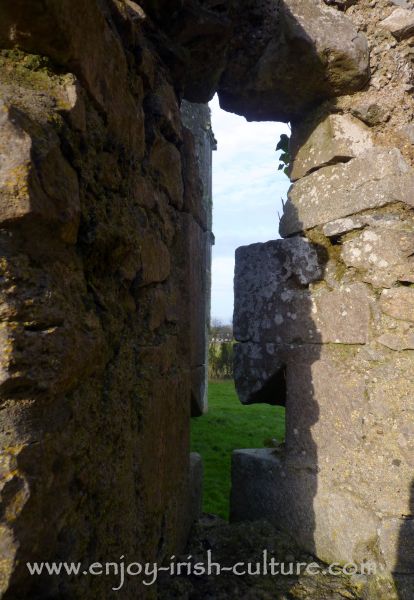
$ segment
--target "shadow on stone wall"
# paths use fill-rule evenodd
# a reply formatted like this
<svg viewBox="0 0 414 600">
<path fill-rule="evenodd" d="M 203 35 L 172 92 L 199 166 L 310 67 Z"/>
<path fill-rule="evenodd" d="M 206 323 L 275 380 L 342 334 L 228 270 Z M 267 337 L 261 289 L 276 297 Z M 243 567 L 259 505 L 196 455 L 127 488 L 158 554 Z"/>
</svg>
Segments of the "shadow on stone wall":
<svg viewBox="0 0 414 600">
<path fill-rule="evenodd" d="M 319 468 L 318 447 L 311 432 L 320 419 L 320 407 L 315 394 L 315 380 L 320 390 L 329 380 L 330 374 L 321 361 L 322 340 L 315 318 L 310 287 L 323 279 L 329 258 L 327 247 L 319 243 L 311 243 L 301 235 L 260 244 L 255 244 L 236 250 L 234 333 L 238 342 L 235 348 L 235 383 L 241 402 L 245 404 L 262 403 L 286 406 L 286 443 L 276 448 L 240 450 L 234 451 L 232 467 L 231 521 L 250 521 L 266 518 L 284 532 L 292 536 L 299 547 L 314 556 L 316 552 L 314 502 L 318 492 L 318 476 Z"/>
<path fill-rule="evenodd" d="M 409 513 L 403 521 L 399 531 L 398 542 L 398 554 L 395 569 L 394 577 L 399 597 L 400 600 L 411 600 L 414 592 L 414 479 L 411 484 L 411 492 Z"/>
</svg>

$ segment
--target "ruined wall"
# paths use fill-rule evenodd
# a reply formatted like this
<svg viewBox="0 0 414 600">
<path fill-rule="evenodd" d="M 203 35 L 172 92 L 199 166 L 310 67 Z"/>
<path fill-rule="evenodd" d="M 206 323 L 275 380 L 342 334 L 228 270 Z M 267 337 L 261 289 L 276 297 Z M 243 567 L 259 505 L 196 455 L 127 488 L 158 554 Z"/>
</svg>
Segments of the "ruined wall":
<svg viewBox="0 0 414 600">
<path fill-rule="evenodd" d="M 182 121 L 186 129 L 185 135 L 191 145 L 188 149 L 188 156 L 193 164 L 186 162 L 183 166 L 184 177 L 187 184 L 187 192 L 188 202 L 200 207 L 202 214 L 202 229 L 198 236 L 194 236 L 197 242 L 190 250 L 191 275 L 188 284 L 191 289 L 190 320 L 192 327 L 191 337 L 192 349 L 191 363 L 192 370 L 191 411 L 192 416 L 200 416 L 207 411 L 208 357 L 208 344 L 210 321 L 211 293 L 211 276 L 212 248 L 214 241 L 212 230 L 212 151 L 216 149 L 216 142 L 211 126 L 211 117 L 210 110 L 207 105 L 190 103 L 184 100 L 181 106 Z M 201 189 L 194 190 L 194 186 L 201 186 Z"/>
<path fill-rule="evenodd" d="M 378 265 L 364 275 L 354 261 L 358 236 L 379 227 L 377 215 L 398 224 L 396 229 L 386 226 L 387 236 L 412 223 L 406 210 L 411 182 L 409 129 L 396 133 L 412 116 L 409 26 L 394 36 L 376 25 L 392 9 L 382 1 L 373 6 L 364 0 L 344 13 L 317 0 L 142 0 L 59 0 L 6 0 L 0 4 L 0 120 L 1 354 L 0 385 L 2 409 L 1 590 L 5 598 L 106 598 L 113 581 L 106 577 L 30 578 L 24 565 L 27 560 L 117 561 L 123 555 L 135 561 L 160 561 L 183 548 L 190 524 L 189 453 L 189 416 L 205 410 L 204 377 L 208 276 L 211 229 L 209 180 L 203 177 L 211 139 L 205 108 L 182 107 L 182 98 L 193 103 L 206 103 L 217 89 L 223 106 L 248 118 L 292 120 L 297 140 L 309 137 L 305 116 L 322 124 L 332 112 L 368 122 L 373 140 L 368 158 L 349 156 L 349 134 L 343 136 L 340 156 L 317 158 L 312 168 L 298 154 L 296 191 L 330 169 L 338 169 L 346 181 L 337 201 L 348 201 L 347 181 L 356 181 L 351 198 L 369 200 L 379 187 L 391 202 L 379 200 L 369 221 L 332 235 L 322 228 L 345 214 L 312 212 L 309 223 L 294 194 L 283 224 L 285 234 L 295 236 L 274 252 L 288 264 L 280 271 L 289 298 L 301 290 L 305 304 L 317 292 L 328 307 L 342 302 L 344 282 L 364 307 L 361 333 L 355 325 L 339 345 L 329 337 L 323 347 L 335 378 L 343 375 L 336 369 L 335 352 L 370 351 L 377 321 L 389 346 L 406 334 L 395 319 L 392 294 L 405 294 L 402 307 L 409 311 L 409 286 L 399 286 L 401 271 L 388 283 L 373 281 Z M 412 355 L 374 342 L 386 358 L 369 363 L 363 374 L 388 366 L 401 374 Z M 303 346 L 299 328 L 290 342 L 300 349 L 301 373 L 311 371 L 309 353 L 320 351 L 318 324 Z M 156 589 L 144 590 L 137 578 L 130 579 L 122 598 L 154 597 Z M 411 449 L 407 440 L 406 451 L 392 457 L 399 474 L 405 472 Z M 349 97 L 369 80 L 369 49 L 364 30 L 372 46 L 372 80 L 364 91 Z M 297 398 L 309 394 L 308 380 L 302 378 Z M 315 247 L 296 238 L 303 229 L 313 240 Z M 374 174 L 366 192 L 362 177 L 372 168 Z M 376 296 L 389 284 L 393 291 L 380 302 Z M 297 418 L 315 419 L 298 404 Z M 370 205 L 353 204 L 351 213 L 370 210 Z M 390 525 L 400 524 L 401 518 L 384 512 Z M 405 246 L 397 254 L 402 268 L 407 260 Z M 195 479 L 201 479 L 197 459 L 191 461 Z M 369 318 L 367 306 L 383 307 L 384 317 L 378 309 Z M 275 371 L 261 364 L 261 378 Z M 289 376 L 288 358 L 283 358 L 282 372 Z M 315 462 L 309 461 L 305 478 L 314 472 Z M 303 533 L 309 543 L 309 522 L 305 519 Z M 343 506 L 344 518 L 353 519 L 346 502 Z M 266 271 L 267 258 L 260 257 L 260 270 Z M 397 423 L 392 435 L 406 435 Z M 349 258 L 339 256 L 349 247 Z"/>
<path fill-rule="evenodd" d="M 234 519 L 253 518 L 265 514 L 280 527 L 294 532 L 301 545 L 328 562 L 373 560 L 396 578 L 401 598 L 411 598 L 414 581 L 414 518 L 413 509 L 414 419 L 413 406 L 414 324 L 414 186 L 412 121 L 414 113 L 414 76 L 412 46 L 414 41 L 414 11 L 382 0 L 375 2 L 353 2 L 345 14 L 367 38 L 371 54 L 371 80 L 361 91 L 316 105 L 305 117 L 292 122 L 290 177 L 292 181 L 279 230 L 284 239 L 240 248 L 236 254 L 235 335 L 237 339 L 236 381 L 241 401 L 286 404 L 286 446 L 283 450 L 239 451 L 234 455 L 232 509 Z M 396 597 L 390 589 L 386 598 Z"/>
<path fill-rule="evenodd" d="M 135 560 L 161 560 L 184 546 L 189 526 L 189 418 L 192 404 L 203 408 L 205 391 L 205 315 L 211 215 L 209 179 L 203 185 L 192 132 L 181 123 L 179 89 L 151 39 L 144 11 L 134 3 L 22 3 L 9 2 L 1 5 L 0 108 L 1 261 L 1 339 L 2 453 L 1 590 L 5 598 L 53 597 L 68 598 L 108 597 L 109 578 L 28 577 L 25 560 L 81 560 L 86 563 L 117 559 L 124 554 Z M 200 109 L 187 105 L 188 119 L 194 113 L 193 132 L 208 128 L 208 108 L 200 122 Z M 122 597 L 141 597 L 143 585 L 131 580 Z"/>
</svg>

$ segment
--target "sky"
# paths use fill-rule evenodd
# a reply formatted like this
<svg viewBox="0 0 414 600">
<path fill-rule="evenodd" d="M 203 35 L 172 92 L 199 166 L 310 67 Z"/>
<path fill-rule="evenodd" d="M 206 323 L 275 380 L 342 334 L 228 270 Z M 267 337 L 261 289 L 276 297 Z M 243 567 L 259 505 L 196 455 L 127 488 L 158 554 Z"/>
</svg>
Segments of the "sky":
<svg viewBox="0 0 414 600">
<path fill-rule="evenodd" d="M 286 199 L 289 181 L 282 171 L 277 170 L 279 162 L 275 148 L 282 133 L 290 134 L 287 124 L 271 122 L 247 122 L 244 118 L 224 111 L 220 109 L 218 100 L 216 95 L 210 103 L 213 130 L 218 143 L 217 151 L 213 153 L 213 232 L 216 240 L 213 249 L 212 278 L 212 319 L 218 319 L 225 323 L 231 323 L 233 311 L 233 291 L 234 255 L 236 247 L 278 238 L 279 213 L 283 212 L 281 198 Z"/>
</svg>

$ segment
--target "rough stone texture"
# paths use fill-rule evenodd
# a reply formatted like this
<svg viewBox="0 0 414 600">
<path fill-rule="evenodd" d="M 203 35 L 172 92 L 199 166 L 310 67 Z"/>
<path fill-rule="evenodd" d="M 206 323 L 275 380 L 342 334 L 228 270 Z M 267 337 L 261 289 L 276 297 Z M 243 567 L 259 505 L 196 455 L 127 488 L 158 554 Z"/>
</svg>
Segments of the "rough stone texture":
<svg viewBox="0 0 414 600">
<path fill-rule="evenodd" d="M 388 519 L 383 522 L 380 536 L 381 538 L 381 550 L 385 557 L 390 557 L 387 565 L 390 570 L 398 572 L 399 574 L 404 573 L 412 574 L 414 551 L 414 519 L 411 517 Z M 393 557 L 393 551 L 395 547 L 400 547 L 400 556 Z"/>
<path fill-rule="evenodd" d="M 197 453 L 191 451 L 190 456 L 190 487 L 191 491 L 190 500 L 190 506 L 189 513 L 191 525 L 200 518 L 202 513 L 203 493 L 203 464 L 201 456 Z"/>
<path fill-rule="evenodd" d="M 241 341 L 259 341 L 262 337 L 264 331 L 268 330 L 270 337 L 274 337 L 275 328 L 281 325 L 286 317 L 291 320 L 294 328 L 295 311 L 291 304 L 294 295 L 292 291 L 320 278 L 322 272 L 315 249 L 304 237 L 295 239 L 257 244 L 237 249 L 236 253 L 237 263 L 235 274 L 235 316 L 233 325 L 235 337 Z M 274 298 L 278 298 L 284 303 L 285 315 L 275 315 Z M 302 311 L 307 309 L 309 300 L 306 296 L 297 300 L 304 305 Z"/>
<path fill-rule="evenodd" d="M 190 264 L 190 273 L 188 277 L 193 294 L 189 310 L 191 316 L 192 370 L 192 416 L 199 416 L 207 411 L 208 359 L 208 341 L 210 322 L 211 291 L 211 247 L 213 242 L 212 225 L 212 150 L 216 150 L 216 142 L 211 127 L 211 115 L 207 105 L 193 104 L 184 101 L 181 107 L 181 113 L 184 126 L 190 131 L 184 131 L 183 166 L 184 190 L 184 209 L 194 215 L 199 227 L 191 219 L 189 223 L 194 233 L 188 236 L 192 243 L 188 253 L 192 258 Z"/>
<path fill-rule="evenodd" d="M 290 343 L 294 342 L 359 344 L 367 342 L 370 317 L 370 304 L 373 300 L 369 290 L 364 284 L 356 283 L 333 290 L 323 287 L 313 290 L 302 288 L 312 282 L 321 279 L 324 265 L 318 261 L 317 246 L 309 243 L 306 239 L 297 237 L 287 240 L 281 240 L 239 248 L 236 253 L 237 258 L 235 276 L 235 307 L 234 330 L 237 340 L 259 343 Z"/>
<path fill-rule="evenodd" d="M 341 10 L 345 10 L 357 2 L 357 0 L 324 0 L 325 4 L 329 6 L 335 6 L 339 9 Z"/>
<path fill-rule="evenodd" d="M 220 104 L 224 109 L 244 115 L 250 120 L 285 120 L 298 119 L 314 101 L 359 89 L 368 79 L 369 69 L 368 48 L 364 35 L 356 31 L 349 19 L 328 7 L 320 0 L 260 0 L 244 0 L 233 5 L 235 29 L 230 46 L 228 63 L 220 82 L 219 91 Z M 247 47 L 243 44 L 243 40 L 253 38 L 255 42 Z M 302 85 L 297 85 L 299 79 Z"/>
<path fill-rule="evenodd" d="M 381 124 L 389 119 L 390 115 L 388 110 L 384 109 L 384 107 L 379 105 L 374 102 L 364 102 L 355 105 L 351 109 L 351 114 L 358 118 L 370 127 Z"/>
<path fill-rule="evenodd" d="M 113 561 L 124 553 L 138 561 L 158 561 L 184 547 L 190 524 L 187 509 L 192 490 L 189 475 L 189 406 L 204 403 L 207 277 L 211 216 L 210 182 L 197 163 L 194 134 L 183 128 L 178 97 L 167 69 L 144 27 L 142 9 L 133 2 L 123 3 L 55 3 L 31 4 L 16 2 L 1 5 L 0 96 L 0 185 L 2 198 L 1 231 L 1 375 L 2 415 L 0 437 L 2 446 L 1 595 L 5 598 L 104 598 L 113 584 L 103 578 L 30 577 L 24 565 L 28 560 Z M 124 598 L 154 597 L 155 591 L 146 592 L 138 581 L 131 581 Z M 189 190 L 190 179 L 201 183 Z"/>
<path fill-rule="evenodd" d="M 414 66 L 409 28 L 396 37 L 381 24 L 395 11 L 394 2 L 362 0 L 349 6 L 331 3 L 365 33 L 370 44 L 372 77 L 361 91 L 316 104 L 308 114 L 292 120 L 291 177 L 296 180 L 290 190 L 279 230 L 287 239 L 239 249 L 236 254 L 235 298 L 235 379 L 242 403 L 263 402 L 286 405 L 286 443 L 273 450 L 239 450 L 233 457 L 232 518 L 253 520 L 260 514 L 293 534 L 299 545 L 327 561 L 371 558 L 387 573 L 393 573 L 400 600 L 410 600 L 414 590 L 413 509 L 414 418 L 412 399 L 414 394 L 413 211 L 414 156 L 410 126 L 414 117 Z M 316 278 L 300 285 L 292 270 L 284 269 L 283 242 L 303 245 L 305 236 L 316 254 L 319 267 Z M 357 124 L 365 152 L 337 134 L 333 123 Z M 372 588 L 366 597 L 379 598 L 378 588 Z"/>
<path fill-rule="evenodd" d="M 232 466 L 232 490 L 231 521 L 258 520 L 264 515 L 277 525 L 282 523 L 284 530 L 294 535 L 300 545 L 329 563 L 335 555 L 336 560 L 346 563 L 350 561 L 360 562 L 364 559 L 371 560 L 375 556 L 366 552 L 376 537 L 377 521 L 370 511 L 366 509 L 349 493 L 336 493 L 318 487 L 316 474 L 304 471 L 300 473 L 284 465 L 276 451 L 271 449 L 260 450 L 238 450 L 233 453 Z M 317 527 L 313 530 L 309 528 L 308 507 L 309 497 L 306 493 L 313 491 L 315 512 L 317 513 Z M 358 522 L 358 537 L 354 536 L 348 525 L 350 519 Z"/>
<path fill-rule="evenodd" d="M 185 98 L 191 102 L 201 103 L 206 102 L 212 98 L 216 90 L 220 78 L 226 64 L 228 46 L 234 24 L 228 17 L 229 7 L 229 2 L 225 0 L 144 0 L 143 5 L 161 29 L 153 37 L 158 37 L 158 44 L 161 56 L 169 67 L 174 77 L 175 84 L 181 86 Z"/>
<path fill-rule="evenodd" d="M 306 125 L 294 129 L 290 142 L 289 152 L 292 158 L 291 168 L 289 175 L 291 180 L 295 181 L 322 167 L 329 165 L 347 161 L 362 154 L 373 146 L 373 141 L 369 129 L 360 121 L 350 116 L 333 114 L 323 118 L 309 120 Z"/>
<path fill-rule="evenodd" d="M 390 16 L 380 22 L 380 26 L 388 30 L 399 40 L 412 36 L 414 33 L 414 11 L 403 8 L 398 8 L 392 12 Z"/>
<path fill-rule="evenodd" d="M 285 498 L 292 498 L 288 523 L 300 543 L 328 558 L 369 555 L 397 573 L 402 596 L 408 598 L 412 564 L 413 370 L 410 263 L 413 145 L 404 130 L 414 118 L 412 50 L 409 37 L 398 40 L 380 24 L 395 10 L 387 0 L 362 0 L 354 5 L 297 0 L 230 3 L 224 0 L 117 0 L 12 1 L 0 3 L 0 186 L 1 192 L 0 363 L 2 479 L 0 595 L 5 598 L 105 598 L 112 583 L 108 578 L 29 578 L 25 561 L 114 561 L 124 554 L 136 561 L 160 562 L 183 549 L 188 535 L 191 492 L 189 446 L 189 413 L 204 411 L 206 296 L 211 235 L 209 163 L 212 138 L 204 108 L 182 107 L 182 98 L 206 102 L 218 88 L 223 105 L 252 119 L 280 118 L 291 122 L 297 140 L 309 114 L 336 115 L 349 123 L 352 115 L 370 125 L 375 147 L 365 156 L 346 151 L 347 165 L 322 166 L 338 159 L 342 149 L 322 152 L 314 165 L 320 170 L 296 182 L 283 224 L 288 235 L 304 231 L 311 242 L 299 237 L 255 249 L 251 255 L 267 276 L 258 281 L 246 270 L 245 277 L 263 312 L 270 315 L 271 295 L 264 302 L 259 293 L 261 285 L 273 294 L 293 293 L 282 314 L 287 331 L 275 322 L 270 343 L 243 321 L 253 310 L 244 302 L 237 353 L 245 363 L 244 400 L 287 404 L 287 448 L 279 458 L 290 478 Z M 345 264 L 340 251 L 363 233 L 378 233 L 380 216 L 388 245 L 395 242 L 394 257 L 380 240 L 377 249 L 393 267 L 386 283 L 377 265 Z M 392 598 L 390 589 L 382 594 L 319 581 L 294 587 L 295 597 L 336 598 Z M 124 600 L 156 597 L 155 588 L 145 590 L 133 577 L 123 593 Z M 302 201 L 317 181 L 319 197 L 306 209 Z M 349 216 L 352 222 L 335 223 L 326 237 L 319 226 Z M 394 213 L 405 226 L 386 226 L 384 214 Z"/>
<path fill-rule="evenodd" d="M 414 173 L 402 156 L 398 149 L 387 150 L 375 148 L 345 164 L 325 167 L 298 181 L 290 188 L 288 200 L 280 224 L 280 233 L 283 237 L 306 230 L 325 223 L 369 209 L 400 202 L 414 206 Z"/>
<path fill-rule="evenodd" d="M 380 302 L 380 308 L 384 313 L 397 319 L 401 319 L 407 321 L 414 322 L 414 288 L 404 288 L 387 289 L 382 292 Z"/>
<path fill-rule="evenodd" d="M 231 600 L 237 597 L 249 600 L 270 600 L 292 598 L 299 600 L 396 600 L 398 596 L 393 582 L 386 575 L 377 577 L 360 575 L 344 576 L 319 573 L 311 576 L 302 571 L 299 575 L 289 573 L 288 562 L 308 564 L 315 561 L 321 571 L 326 571 L 326 565 L 302 550 L 289 535 L 279 530 L 267 522 L 262 520 L 247 522 L 227 523 L 211 515 L 205 515 L 195 528 L 185 554 L 179 557 L 180 561 L 187 562 L 190 554 L 193 564 L 206 562 L 207 551 L 211 551 L 212 558 L 226 568 L 237 564 L 238 573 L 244 569 L 240 563 L 251 562 L 253 574 L 237 575 L 229 571 L 223 571 L 217 576 L 213 566 L 211 575 L 188 576 L 184 571 L 178 576 L 171 578 L 161 574 L 162 579 L 159 588 L 159 600 L 167 600 L 187 598 L 218 598 L 222 600 Z M 267 551 L 268 568 L 266 573 L 257 575 L 257 565 L 263 566 L 263 551 Z M 276 563 L 285 563 L 285 575 L 272 575 L 270 561 L 273 559 L 276 570 L 282 568 Z"/>
<path fill-rule="evenodd" d="M 363 280 L 377 288 L 382 287 L 391 287 L 399 281 L 414 283 L 414 259 L 412 255 L 414 246 L 414 230 L 408 229 L 408 224 L 399 223 L 404 226 L 392 229 L 380 226 L 367 228 L 359 235 L 350 240 L 343 243 L 341 257 L 346 265 L 357 269 L 362 273 Z M 391 222 L 391 226 L 395 224 Z"/>
<path fill-rule="evenodd" d="M 280 373 L 281 377 L 275 385 L 270 385 L 269 393 L 266 398 L 266 403 L 270 404 L 285 405 L 285 396 L 284 375 L 283 371 L 284 367 L 283 358 L 277 353 L 275 344 L 260 344 L 249 342 L 234 345 L 234 376 L 236 388 L 240 401 L 244 404 L 250 404 L 264 401 L 259 393 L 263 390 L 267 382 L 272 382 L 273 378 Z"/>
</svg>

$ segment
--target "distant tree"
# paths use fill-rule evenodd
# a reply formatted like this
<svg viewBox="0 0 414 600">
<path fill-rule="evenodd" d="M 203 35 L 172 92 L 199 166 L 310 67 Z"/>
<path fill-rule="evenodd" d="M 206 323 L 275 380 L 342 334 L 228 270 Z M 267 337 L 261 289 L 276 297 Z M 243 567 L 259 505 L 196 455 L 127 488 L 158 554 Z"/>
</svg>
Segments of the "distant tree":
<svg viewBox="0 0 414 600">
<path fill-rule="evenodd" d="M 225 324 L 219 319 L 213 317 L 210 329 L 210 339 L 215 341 L 220 340 L 229 341 L 233 339 L 233 329 L 231 324 Z"/>
<path fill-rule="evenodd" d="M 210 341 L 208 351 L 208 361 L 209 377 L 215 379 L 219 378 L 218 367 L 218 358 L 217 347 L 214 342 Z"/>
<path fill-rule="evenodd" d="M 233 378 L 233 342 L 222 342 L 220 346 L 220 370 L 222 374 L 223 378 Z"/>
</svg>

